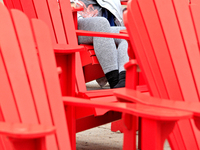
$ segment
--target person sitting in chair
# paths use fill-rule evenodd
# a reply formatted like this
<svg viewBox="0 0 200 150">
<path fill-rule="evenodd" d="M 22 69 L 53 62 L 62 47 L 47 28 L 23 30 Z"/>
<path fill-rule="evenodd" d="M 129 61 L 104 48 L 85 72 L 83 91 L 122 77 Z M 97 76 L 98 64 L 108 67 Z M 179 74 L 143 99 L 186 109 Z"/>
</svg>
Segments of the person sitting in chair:
<svg viewBox="0 0 200 150">
<path fill-rule="evenodd" d="M 126 71 L 123 65 L 129 61 L 129 57 L 127 53 L 128 45 L 127 41 L 123 39 L 115 39 L 111 38 L 95 37 L 79 36 L 78 38 L 79 44 L 93 44 L 96 55 L 105 75 L 110 86 L 110 88 L 116 88 L 125 87 L 125 83 Z M 122 18 L 123 14 L 121 5 L 120 0 L 111 0 L 107 1 L 103 0 L 78 0 L 80 1 L 75 0 L 76 6 L 80 6 L 84 7 L 84 11 L 78 12 L 78 29 L 82 30 L 102 32 L 113 33 L 119 33 L 120 30 L 124 30 L 125 28 L 123 24 L 123 20 Z"/>
</svg>

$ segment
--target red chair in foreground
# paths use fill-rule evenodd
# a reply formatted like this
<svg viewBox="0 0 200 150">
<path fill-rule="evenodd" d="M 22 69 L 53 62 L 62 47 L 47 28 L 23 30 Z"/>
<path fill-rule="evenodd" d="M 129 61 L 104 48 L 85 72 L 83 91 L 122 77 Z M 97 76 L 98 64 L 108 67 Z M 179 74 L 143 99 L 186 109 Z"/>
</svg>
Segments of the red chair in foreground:
<svg viewBox="0 0 200 150">
<path fill-rule="evenodd" d="M 127 34 L 113 34 L 94 32 L 80 31 L 76 31 L 75 28 L 70 2 L 69 0 L 59 0 L 59 4 L 57 0 L 4 0 L 5 5 L 9 8 L 15 8 L 21 10 L 30 18 L 38 18 L 44 21 L 48 26 L 50 30 L 54 50 L 59 71 L 59 75 L 62 92 L 63 95 L 71 95 L 80 97 L 85 98 L 92 101 L 118 101 L 113 95 L 113 89 L 103 90 L 87 91 L 84 78 L 83 73 L 80 56 L 79 52 L 71 54 L 68 54 L 69 51 L 77 50 L 82 53 L 86 52 L 84 47 L 78 45 L 77 39 L 77 35 L 98 36 L 108 37 L 123 38 L 127 39 L 129 38 Z M 77 108 L 76 111 L 77 125 L 76 130 L 77 132 L 110 122 L 121 119 L 121 113 L 113 113 L 107 112 L 110 110 L 98 109 L 89 109 Z M 75 82 L 75 77 L 76 79 L 76 85 Z"/>
<path fill-rule="evenodd" d="M 158 130 L 152 132 L 149 128 L 145 134 L 151 131 L 151 135 L 146 136 L 150 139 L 155 136 L 161 141 L 156 141 L 156 146 L 152 149 L 157 149 L 172 130 L 175 123 L 181 119 L 187 119 L 193 116 L 193 112 L 182 111 L 166 108 L 168 109 L 148 105 L 118 102 L 96 102 L 74 97 L 62 97 L 57 70 L 54 52 L 52 46 L 50 37 L 47 26 L 41 21 L 33 18 L 29 23 L 28 19 L 23 13 L 18 10 L 11 10 L 10 12 L 0 3 L 0 20 L 3 20 L 0 26 L 0 68 L 1 74 L 0 83 L 1 81 L 0 90 L 1 120 L 6 123 L 0 123 L 0 134 L 7 136 L 1 138 L 0 146 L 4 146 L 5 149 L 11 149 L 12 145 L 16 149 L 22 150 L 27 149 L 69 150 L 71 149 L 75 150 L 75 136 L 76 132 L 73 127 L 76 119 L 74 115 L 76 107 L 96 107 L 108 109 L 119 112 L 123 112 L 125 114 L 123 119 L 127 129 L 135 132 L 135 127 L 134 116 L 139 116 L 153 125 L 149 126 L 159 126 Z M 131 134 L 125 133 L 129 140 L 124 138 L 124 149 L 136 149 L 135 134 Z M 162 128 L 166 128 L 165 132 L 160 133 Z M 71 51 L 69 48 L 69 53 L 74 53 L 77 51 Z M 147 144 L 152 141 L 145 141 L 144 144 Z"/>
<path fill-rule="evenodd" d="M 84 47 L 78 45 L 76 32 L 73 18 L 72 13 L 72 9 L 69 0 L 59 0 L 59 4 L 57 0 L 4 0 L 5 5 L 9 8 L 15 8 L 21 10 L 30 18 L 38 18 L 44 21 L 48 26 L 51 34 L 51 38 L 53 42 L 53 46 L 56 58 L 58 69 L 60 69 L 59 74 L 61 89 L 64 96 L 69 95 L 81 97 L 90 100 L 100 100 L 104 99 L 111 102 L 117 100 L 113 95 L 113 90 L 109 89 L 108 90 L 94 91 L 87 91 L 86 88 L 80 56 L 79 52 L 71 54 L 67 52 L 77 50 L 81 52 L 85 51 Z M 100 125 L 117 120 L 121 118 L 121 113 L 105 113 L 109 110 L 95 109 L 87 109 L 77 108 L 76 110 L 77 126 L 75 130 L 78 132 Z M 98 36 L 103 36 L 123 38 L 128 39 L 127 34 L 116 34 L 96 33 L 84 31 L 80 33 L 90 34 Z"/>
<path fill-rule="evenodd" d="M 0 27 L 0 70 L 1 74 L 0 81 L 1 82 L 0 89 L 1 119 L 1 121 L 5 121 L 5 124 L 1 123 L 0 126 L 0 133 L 5 136 L 3 143 L 4 150 L 12 149 L 25 150 L 38 150 L 53 149 L 51 150 L 62 149 L 71 149 L 70 139 L 63 105 L 61 101 L 56 101 L 62 98 L 60 94 L 59 84 L 54 84 L 53 78 L 58 78 L 55 63 L 54 52 L 53 54 L 48 28 L 43 22 L 36 20 L 32 20 L 31 24 L 26 16 L 21 12 L 17 10 L 12 10 L 9 12 L 4 5 L 0 2 L 0 18 L 1 22 Z M 51 52 L 47 50 L 51 48 Z M 12 145 L 9 145 L 11 141 Z"/>
<path fill-rule="evenodd" d="M 200 12 L 200 2 L 197 0 L 191 1 L 167 0 L 163 1 L 157 0 L 133 0 L 128 3 L 128 9 L 124 16 L 125 22 L 132 46 L 134 46 L 134 52 L 136 55 L 137 61 L 143 73 L 144 78 L 148 86 L 149 91 L 152 96 L 157 97 L 156 100 L 151 100 L 154 98 L 143 97 L 143 100 L 137 98 L 138 95 L 131 88 L 129 84 L 131 80 L 131 70 L 134 66 L 134 62 L 132 61 L 126 65 L 127 71 L 127 87 L 115 94 L 122 100 L 139 102 L 151 105 L 168 105 L 168 106 L 176 104 L 176 108 L 180 109 L 187 108 L 199 108 L 200 75 L 199 77 L 200 70 L 199 66 L 200 62 L 199 46 L 200 32 L 199 18 Z M 168 138 L 170 145 L 173 150 L 197 150 L 200 146 L 200 132 L 194 124 L 194 120 L 185 120 L 177 123 L 172 133 Z M 184 107 L 179 101 L 184 101 L 188 104 Z M 172 100 L 163 102 L 161 99 L 167 99 Z M 141 143 L 147 137 L 141 137 Z M 149 126 L 142 121 L 142 126 Z M 194 107 L 193 102 L 196 103 Z"/>
</svg>

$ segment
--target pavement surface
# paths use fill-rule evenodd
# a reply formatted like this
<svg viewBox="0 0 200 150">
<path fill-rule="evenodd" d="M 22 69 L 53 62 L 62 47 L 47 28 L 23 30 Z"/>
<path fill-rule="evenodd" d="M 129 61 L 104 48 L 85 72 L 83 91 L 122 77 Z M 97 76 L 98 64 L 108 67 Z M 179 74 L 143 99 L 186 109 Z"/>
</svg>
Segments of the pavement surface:
<svg viewBox="0 0 200 150">
<path fill-rule="evenodd" d="M 111 129 L 111 123 L 110 123 L 94 128 L 84 131 L 80 132 L 76 134 L 76 149 L 79 150 L 122 150 L 123 142 L 123 133 L 117 132 L 112 132 Z M 86 84 L 88 90 L 92 90 L 101 89 L 101 87 L 95 82 L 97 81 L 93 81 Z M 164 145 L 164 150 L 171 150 L 171 149 L 167 141 L 166 141 Z M 108 83 L 104 88 L 109 88 L 109 87 Z"/>
</svg>

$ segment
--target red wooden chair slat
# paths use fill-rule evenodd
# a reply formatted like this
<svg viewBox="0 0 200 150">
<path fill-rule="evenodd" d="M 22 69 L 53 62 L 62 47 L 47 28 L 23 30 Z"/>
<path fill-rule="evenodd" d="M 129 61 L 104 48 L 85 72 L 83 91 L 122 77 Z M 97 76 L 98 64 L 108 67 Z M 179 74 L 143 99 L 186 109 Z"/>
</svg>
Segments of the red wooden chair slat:
<svg viewBox="0 0 200 150">
<path fill-rule="evenodd" d="M 48 93 L 48 102 L 50 106 L 49 106 L 51 110 L 51 114 L 53 118 L 52 122 L 53 120 L 54 125 L 58 127 L 56 132 L 58 133 L 57 136 L 58 140 L 60 143 L 60 147 L 66 148 L 70 145 L 69 140 L 67 140 L 68 134 L 69 136 L 67 125 L 65 119 L 64 107 L 62 101 L 61 93 L 60 89 L 60 85 L 59 85 L 55 59 L 53 51 L 46 51 L 46 49 L 53 49 L 51 45 L 52 44 L 47 44 L 42 41 L 45 37 L 47 42 L 48 40 L 48 43 L 51 43 L 50 35 L 42 33 L 41 31 L 46 31 L 44 32 L 48 33 L 48 29 L 46 25 L 41 26 L 41 21 L 35 20 L 33 20 L 33 24 L 35 33 L 35 37 L 38 49 L 40 60 L 43 75 L 46 88 L 46 92 Z M 64 142 L 61 141 L 66 141 Z"/>
<path fill-rule="evenodd" d="M 17 0 L 12 2 L 13 4 L 13 8 L 22 9 L 22 7 L 19 1 L 20 0 Z"/>
<path fill-rule="evenodd" d="M 50 116 L 47 105 L 48 106 L 47 102 L 40 102 L 41 99 L 46 99 L 46 93 L 44 85 L 41 83 L 43 83 L 43 79 L 39 65 L 38 59 L 35 54 L 36 53 L 35 49 L 35 45 L 34 40 L 31 33 L 31 29 L 23 28 L 24 21 L 27 25 L 28 21 L 25 18 L 23 22 L 22 19 L 24 16 L 17 12 L 14 12 L 14 10 L 12 10 L 13 14 L 13 20 L 16 25 L 15 25 L 17 33 L 18 33 L 18 39 L 20 43 L 20 47 L 25 50 L 21 52 L 24 57 L 24 61 L 26 65 L 26 71 L 28 75 L 28 79 L 30 84 L 31 84 L 31 92 L 33 93 L 35 101 L 35 106 L 36 104 L 37 108 L 40 108 L 39 113 L 40 114 L 41 113 L 40 117 L 42 117 L 41 121 L 42 120 L 45 120 L 49 122 L 51 122 Z M 38 74 L 36 77 L 35 74 Z M 25 41 L 28 40 L 28 42 Z M 29 49 L 28 51 L 26 50 Z"/>
<path fill-rule="evenodd" d="M 8 1 L 4 1 L 4 3 L 7 7 L 12 8 L 14 8 L 12 1 L 13 0 L 6 0 Z"/>
<path fill-rule="evenodd" d="M 57 38 L 56 32 L 55 31 L 53 31 L 57 29 L 55 28 L 54 30 L 54 25 L 53 27 L 54 24 L 52 24 L 52 20 L 51 15 L 49 11 L 48 4 L 47 6 L 47 1 L 39 1 L 35 0 L 34 2 L 33 0 L 33 4 L 35 8 L 34 13 L 36 14 L 37 18 L 39 18 L 43 20 L 49 27 L 50 29 L 51 35 L 53 42 L 53 43 L 57 44 L 60 40 L 58 36 Z M 66 42 L 65 39 L 62 39 L 61 42 L 63 44 Z M 63 28 L 61 25 L 60 30 L 63 31 L 63 35 L 64 33 Z M 59 22 L 60 17 L 56 16 L 59 18 L 57 19 Z M 63 36 L 59 37 L 62 38 L 63 38 Z"/>
<path fill-rule="evenodd" d="M 164 81 L 166 82 L 165 85 L 167 89 L 172 91 L 168 93 L 172 94 L 170 95 L 174 94 L 174 96 L 173 98 L 177 99 L 179 98 L 175 97 L 177 94 L 178 93 L 174 92 L 176 88 L 179 88 L 177 84 L 177 82 L 173 82 L 171 83 L 166 81 L 176 81 L 176 77 L 175 73 L 174 72 L 172 63 L 170 60 L 170 55 L 167 49 L 166 41 L 165 40 L 162 32 L 162 28 L 160 27 L 160 23 L 158 22 L 157 17 L 158 17 L 155 10 L 153 2 L 149 1 L 148 2 L 147 1 L 148 5 L 143 1 L 138 1 L 140 9 L 141 9 L 142 16 L 144 19 L 147 30 L 148 30 L 147 33 L 149 37 L 149 39 L 153 47 L 154 54 L 158 63 L 159 68 L 161 72 L 161 75 Z M 161 49 L 166 49 L 164 50 L 161 53 Z M 168 72 L 170 75 L 170 77 L 167 76 Z M 149 17 L 150 13 L 151 15 L 151 20 Z M 151 13 L 148 12 L 152 11 L 151 12 Z M 173 89 L 171 88 L 172 86 L 173 88 Z"/>
<path fill-rule="evenodd" d="M 194 42 L 197 40 L 195 34 L 193 24 L 190 13 L 189 8 L 187 3 L 183 2 L 179 3 L 175 1 L 174 0 L 174 4 L 176 11 L 176 13 L 180 27 L 181 34 L 183 39 L 183 43 L 185 47 L 185 53 L 187 54 L 182 54 L 182 51 L 178 51 L 175 49 L 170 48 L 169 50 L 170 50 L 179 81 L 179 82 L 183 95 L 185 101 L 199 101 L 198 86 L 199 79 L 198 75 L 199 51 L 198 47 L 197 42 Z M 199 134 L 197 130 L 193 127 L 194 132 L 196 135 L 198 138 L 197 134 Z M 182 134 L 185 129 L 184 130 L 184 125 L 183 125 Z M 186 132 L 184 137 L 188 136 Z M 176 45 L 181 45 L 179 44 L 178 44 L 176 41 Z M 188 64 L 187 59 L 189 59 L 189 63 Z M 171 38 L 172 40 L 172 36 L 168 38 L 170 39 Z M 185 61 L 183 60 L 181 59 L 185 59 Z M 182 49 L 184 49 L 183 46 Z M 181 11 L 184 10 L 186 11 Z M 167 32 L 170 33 L 172 32 Z M 186 69 L 188 70 L 183 70 Z M 184 72 L 184 77 L 183 75 Z"/>
<path fill-rule="evenodd" d="M 34 105 L 32 100 L 32 102 L 26 101 L 32 99 L 32 95 L 30 90 L 29 89 L 29 84 L 26 73 L 26 70 L 24 70 L 24 65 L 22 59 L 20 55 L 20 50 L 16 36 L 14 30 L 11 20 L 11 18 L 7 17 L 9 16 L 8 11 L 6 14 L 4 11 L 2 15 L 8 15 L 4 16 L 5 20 L 5 24 L 2 24 L 1 30 L 1 34 L 5 36 L 5 39 L 2 35 L 2 40 L 1 48 L 2 48 L 1 52 L 4 59 L 4 63 L 6 67 L 8 75 L 8 79 L 11 83 L 12 88 L 12 93 L 14 94 L 14 98 L 12 99 L 19 99 L 19 100 L 15 102 L 19 105 L 19 107 L 18 111 L 22 111 L 20 118 L 20 120 L 25 120 L 29 122 L 33 122 L 37 121 L 37 119 L 36 114 L 31 116 L 31 119 L 28 113 L 24 113 L 27 111 L 26 108 L 23 108 L 23 105 L 27 105 L 27 107 L 30 111 L 30 114 L 33 114 L 35 108 L 33 107 Z M 7 61 L 8 59 L 13 60 L 11 59 L 16 60 L 15 64 L 9 61 Z M 9 41 L 13 44 L 8 45 L 7 43 Z M 5 35 L 9 35 L 7 40 Z M 24 89 L 20 88 L 18 87 L 24 87 Z M 13 72 L 17 72 L 14 75 Z M 22 80 L 19 78 L 23 77 Z M 8 49 L 12 51 L 10 51 L 6 50 Z M 15 51 L 11 50 L 15 49 Z M 21 80 L 21 82 L 18 81 Z"/>
<path fill-rule="evenodd" d="M 35 10 L 36 8 L 36 13 L 40 19 L 45 21 L 51 28 L 52 25 L 52 27 L 51 31 L 55 33 L 51 35 L 54 35 L 56 39 L 55 43 L 60 44 L 64 44 L 68 43 L 66 38 L 64 28 L 62 23 L 62 19 L 58 8 L 59 7 L 57 2 L 55 1 L 44 1 L 34 0 Z M 49 20 L 46 19 L 50 18 L 49 19 Z"/>
<path fill-rule="evenodd" d="M 148 84 L 149 87 L 150 85 L 149 91 L 153 93 L 154 95 L 159 96 L 160 96 L 160 94 L 157 88 L 157 83 L 158 81 L 159 85 L 163 84 L 163 88 L 161 89 L 165 88 L 164 84 L 160 75 L 161 74 L 156 74 L 154 73 L 159 72 L 159 69 L 155 60 L 156 60 L 155 57 L 151 51 L 149 52 L 145 52 L 144 50 L 145 48 L 150 49 L 152 49 L 151 43 L 149 42 L 149 38 L 147 33 L 146 32 L 146 28 L 143 22 L 142 18 L 136 16 L 141 16 L 140 11 L 138 7 L 135 7 L 138 5 L 132 5 L 129 7 L 131 7 L 134 13 L 132 15 L 137 18 L 139 25 L 137 25 L 141 28 L 138 28 L 135 26 L 132 27 L 132 30 L 134 30 L 136 38 L 132 41 L 131 42 L 132 47 L 133 47 L 137 46 L 140 51 L 140 56 L 141 54 L 143 58 L 144 56 L 144 60 L 142 60 L 143 64 L 144 65 L 140 66 L 141 70 L 145 70 L 145 71 L 150 79 L 150 80 L 147 81 L 152 83 Z M 131 41 L 133 37 L 133 35 L 131 34 L 129 34 L 130 38 Z M 141 62 L 140 58 L 136 61 L 140 64 Z M 143 36 L 143 40 L 142 42 L 139 36 Z M 152 62 L 149 62 L 148 58 L 152 58 Z M 145 44 L 146 45 L 142 45 L 142 43 L 144 40 Z M 166 91 L 163 95 L 167 95 Z M 135 22 L 131 22 L 132 25 Z M 147 80 L 145 77 L 147 76 L 144 76 L 145 80 Z M 126 67 L 128 70 L 128 66 Z M 131 2 L 134 3 L 135 1 Z M 153 63 L 152 64 L 152 65 L 149 64 Z M 153 69 L 155 71 L 152 71 Z M 133 63 L 129 63 L 131 64 Z M 164 91 L 163 89 L 162 91 Z M 151 69 L 152 67 L 152 70 Z"/>
<path fill-rule="evenodd" d="M 35 9 L 32 1 L 26 0 L 28 1 L 24 0 L 18 0 L 18 4 L 19 2 L 22 8 L 18 10 L 23 10 L 23 12 L 26 12 L 28 17 L 30 18 L 34 18 L 38 16 L 34 13 L 34 11 Z"/>
<path fill-rule="evenodd" d="M 72 43 L 70 44 L 75 45 L 77 44 L 77 40 L 76 40 L 77 38 L 75 33 L 74 32 L 75 26 L 73 20 L 72 12 L 71 7 L 69 4 L 69 1 L 63 0 L 59 0 L 60 7 L 61 11 L 64 24 L 65 30 L 66 32 L 65 33 L 68 38 L 68 43 Z M 66 19 L 67 18 L 69 19 Z"/>
</svg>

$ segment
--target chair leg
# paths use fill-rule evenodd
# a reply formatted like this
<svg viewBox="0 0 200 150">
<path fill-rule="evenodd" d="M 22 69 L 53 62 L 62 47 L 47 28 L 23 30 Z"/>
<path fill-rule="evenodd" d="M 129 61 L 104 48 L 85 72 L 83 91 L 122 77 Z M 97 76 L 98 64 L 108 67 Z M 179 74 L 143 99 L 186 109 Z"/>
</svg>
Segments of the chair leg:
<svg viewBox="0 0 200 150">
<path fill-rule="evenodd" d="M 123 128 L 124 137 L 123 146 L 123 150 L 136 150 L 136 123 L 137 117 L 127 114 L 123 114 L 122 118 L 124 122 L 124 130 Z"/>
<path fill-rule="evenodd" d="M 171 132 L 172 132 L 175 125 L 176 121 L 160 121 L 143 118 L 141 120 L 141 149 L 144 150 L 163 150 L 164 143 L 167 138 Z"/>
<path fill-rule="evenodd" d="M 29 139 L 23 139 L 9 138 L 11 142 L 14 149 L 17 150 L 46 150 L 45 137 L 41 137 L 43 138 Z"/>
<path fill-rule="evenodd" d="M 76 82 L 75 75 L 75 54 L 70 54 L 66 55 L 62 54 L 56 54 L 56 62 L 58 67 L 61 68 L 61 72 L 59 76 L 60 82 L 62 93 L 63 96 L 75 96 L 75 80 Z"/>
<path fill-rule="evenodd" d="M 111 123 L 111 131 L 116 132 L 119 130 L 122 134 L 123 132 L 123 120 L 121 119 L 116 121 L 115 121 Z"/>
<path fill-rule="evenodd" d="M 141 150 L 141 117 L 138 117 L 138 150 Z"/>
<path fill-rule="evenodd" d="M 73 106 L 67 106 L 66 108 L 65 106 L 66 118 L 68 125 L 68 130 L 70 135 L 70 139 L 72 150 L 75 150 L 76 148 L 76 124 L 75 111 L 75 107 Z"/>
</svg>

